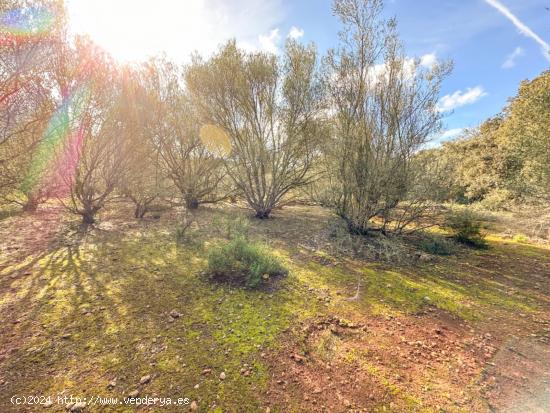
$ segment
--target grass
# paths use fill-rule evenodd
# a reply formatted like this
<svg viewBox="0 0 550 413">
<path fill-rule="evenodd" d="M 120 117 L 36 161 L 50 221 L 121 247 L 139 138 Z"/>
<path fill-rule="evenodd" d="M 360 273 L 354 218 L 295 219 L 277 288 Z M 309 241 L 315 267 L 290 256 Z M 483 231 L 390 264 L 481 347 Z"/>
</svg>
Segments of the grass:
<svg viewBox="0 0 550 413">
<path fill-rule="evenodd" d="M 207 271 L 212 279 L 235 284 L 241 284 L 253 288 L 268 282 L 271 277 L 282 275 L 286 275 L 288 271 L 272 253 L 268 250 L 267 246 L 257 243 L 250 242 L 243 237 L 239 236 L 219 246 L 216 246 L 210 249 L 207 256 L 208 264 Z"/>
<path fill-rule="evenodd" d="M 1 362 L 2 370 L 10 375 L 1 392 L 12 394 L 33 393 L 46 394 L 102 395 L 121 398 L 136 389 L 141 395 L 180 396 L 196 400 L 204 411 L 259 411 L 265 408 L 265 399 L 259 396 L 269 388 L 270 372 L 263 353 L 279 351 L 284 333 L 302 322 L 328 314 L 355 319 L 375 314 L 422 314 L 427 308 L 436 308 L 462 320 L 481 320 L 496 312 L 511 313 L 537 311 L 537 299 L 525 291 L 510 296 L 502 278 L 481 277 L 472 270 L 475 260 L 512 253 L 521 260 L 548 259 L 548 251 L 517 240 L 508 245 L 489 237 L 492 248 L 481 255 L 444 257 L 442 261 L 413 266 L 397 265 L 391 267 L 333 256 L 319 249 L 312 251 L 302 248 L 304 240 L 293 234 L 290 238 L 281 237 L 274 218 L 272 222 L 251 224 L 250 233 L 261 240 L 269 230 L 273 247 L 266 265 L 279 272 L 274 256 L 290 273 L 270 290 L 239 289 L 227 284 L 214 284 L 202 275 L 209 267 L 209 249 L 227 255 L 223 238 L 208 235 L 208 223 L 200 227 L 204 241 L 200 246 L 177 243 L 172 233 L 160 227 L 144 231 L 104 232 L 85 238 L 54 244 L 42 253 L 29 256 L 19 262 L 5 263 L 0 272 L 0 311 L 7 321 L 0 332 L 0 346 L 14 354 Z M 330 335 L 316 349 L 328 360 L 338 352 L 339 339 Z M 399 398 L 418 406 L 417 396 L 400 393 Z M 265 247 L 254 246 L 251 253 L 264 257 Z M 152 375 L 150 384 L 140 385 L 139 379 L 145 375 Z M 106 412 L 133 411 L 115 407 L 104 407 Z M 373 369 L 371 374 L 384 384 L 386 379 Z M 357 300 L 349 300 L 355 293 L 359 281 L 360 293 Z M 240 372 L 246 364 L 252 373 L 246 376 Z M 116 377 L 116 385 L 112 390 L 106 387 Z M 169 314 L 173 309 L 182 316 L 173 318 Z M 221 371 L 227 375 L 224 381 L 219 378 Z M 361 364 L 368 369 L 368 360 Z"/>
</svg>

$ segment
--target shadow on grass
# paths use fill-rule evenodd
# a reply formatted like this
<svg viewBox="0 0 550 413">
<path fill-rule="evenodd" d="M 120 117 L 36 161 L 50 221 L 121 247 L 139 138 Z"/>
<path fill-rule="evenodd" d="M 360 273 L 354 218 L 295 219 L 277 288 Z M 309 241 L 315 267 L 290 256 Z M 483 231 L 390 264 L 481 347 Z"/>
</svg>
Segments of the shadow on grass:
<svg viewBox="0 0 550 413">
<path fill-rule="evenodd" d="M 213 286 L 199 275 L 205 263 L 199 251 L 177 246 L 169 236 L 158 234 L 131 239 L 107 233 L 90 242 L 76 239 L 37 258 L 41 268 L 19 282 L 10 298 L 10 308 L 24 308 L 20 323 L 8 326 L 2 340 L 2 347 L 12 349 L 0 365 L 7 383 L 2 390 L 3 394 L 28 394 L 121 397 L 136 389 L 143 395 L 156 395 L 174 398 L 185 397 L 198 401 L 200 406 L 217 406 L 226 411 L 256 411 L 261 408 L 257 396 L 265 387 L 268 378 L 260 354 L 275 343 L 276 337 L 311 306 L 291 279 L 273 296 L 266 292 L 238 290 L 222 286 Z M 152 375 L 151 383 L 140 385 L 140 376 Z M 120 407 L 104 407 L 101 411 L 126 411 Z M 162 411 L 181 411 L 181 406 L 165 407 Z M 247 376 L 240 373 L 245 363 L 250 372 Z M 108 383 L 115 379 L 117 385 L 109 390 Z M 218 377 L 222 371 L 227 376 L 223 381 Z M 180 315 L 175 317 L 168 315 L 173 310 Z"/>
</svg>

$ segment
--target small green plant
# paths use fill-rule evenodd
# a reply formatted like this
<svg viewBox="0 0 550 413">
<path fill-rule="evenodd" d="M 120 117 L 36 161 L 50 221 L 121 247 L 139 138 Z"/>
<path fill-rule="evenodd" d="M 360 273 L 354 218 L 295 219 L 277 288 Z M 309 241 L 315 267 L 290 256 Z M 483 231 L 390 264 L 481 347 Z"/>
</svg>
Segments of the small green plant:
<svg viewBox="0 0 550 413">
<path fill-rule="evenodd" d="M 241 237 L 236 237 L 225 244 L 211 249 L 208 254 L 208 266 L 207 271 L 211 278 L 217 280 L 234 284 L 240 284 L 252 288 L 256 287 L 268 279 L 272 276 L 283 275 L 287 273 L 286 269 L 274 255 L 268 251 L 266 246 L 256 243 L 252 243 Z"/>
<path fill-rule="evenodd" d="M 446 217 L 445 226 L 449 228 L 452 231 L 453 237 L 456 241 L 461 243 L 479 248 L 486 248 L 487 244 L 485 240 L 485 236 L 482 232 L 483 227 L 482 222 L 482 218 L 477 214 L 469 210 L 461 210 L 450 214 Z"/>
<path fill-rule="evenodd" d="M 175 232 L 176 238 L 177 243 L 182 244 L 188 244 L 193 242 L 197 240 L 196 235 L 196 231 L 193 231 L 193 225 L 195 221 L 192 214 L 185 212 L 179 217 L 178 222 L 176 226 Z"/>
<path fill-rule="evenodd" d="M 454 242 L 442 236 L 434 234 L 426 234 L 426 236 L 421 240 L 419 245 L 422 250 L 427 253 L 435 255 L 450 255 L 454 252 L 455 246 Z"/>
<path fill-rule="evenodd" d="M 231 217 L 218 218 L 214 219 L 212 223 L 213 227 L 217 229 L 218 233 L 222 236 L 230 240 L 239 237 L 246 239 L 248 239 L 249 229 L 250 226 L 249 221 L 245 216 L 240 215 L 235 218 Z"/>
<path fill-rule="evenodd" d="M 526 236 L 522 234 L 517 234 L 513 236 L 512 240 L 519 243 L 527 243 L 529 242 L 529 238 Z"/>
</svg>

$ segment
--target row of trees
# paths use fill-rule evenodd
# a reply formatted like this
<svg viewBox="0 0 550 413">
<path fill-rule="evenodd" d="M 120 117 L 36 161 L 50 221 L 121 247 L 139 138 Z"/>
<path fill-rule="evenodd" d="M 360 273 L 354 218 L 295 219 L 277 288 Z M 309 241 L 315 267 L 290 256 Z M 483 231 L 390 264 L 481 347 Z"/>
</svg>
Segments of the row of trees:
<svg viewBox="0 0 550 413">
<path fill-rule="evenodd" d="M 34 30 L 27 36 L 15 36 L 7 30 L 2 33 L 0 79 L 1 97 L 0 192 L 5 200 L 23 202 L 30 211 L 46 198 L 55 197 L 87 223 L 93 223 L 97 212 L 114 196 L 124 196 L 135 204 L 135 217 L 142 217 L 158 199 L 192 208 L 231 197 L 242 197 L 259 218 L 268 218 L 271 212 L 301 190 L 334 209 L 346 221 L 351 232 L 364 233 L 374 229 L 399 231 L 429 210 L 443 169 L 426 162 L 417 151 L 440 127 L 441 113 L 435 109 L 442 81 L 452 68 L 449 62 L 426 67 L 405 55 L 397 34 L 395 21 L 381 19 L 382 0 L 335 0 L 333 10 L 342 23 L 339 46 L 320 59 L 314 46 L 288 40 L 282 55 L 240 50 L 232 40 L 207 59 L 196 56 L 184 68 L 159 57 L 140 65 L 120 66 L 87 38 L 67 39 L 62 3 L 56 0 L 31 1 L 13 0 L 2 5 L 2 14 L 19 10 L 21 20 L 38 11 L 56 16 L 45 34 Z"/>
<path fill-rule="evenodd" d="M 447 189 L 444 198 L 468 203 L 479 202 L 490 208 L 499 209 L 515 203 L 547 203 L 550 197 L 550 71 L 545 71 L 533 80 L 524 82 L 520 85 L 517 96 L 512 99 L 500 114 L 482 123 L 479 127 L 468 130 L 462 138 L 456 141 L 447 143 L 440 148 L 426 152 L 427 161 L 437 165 L 446 172 L 446 183 Z"/>
</svg>

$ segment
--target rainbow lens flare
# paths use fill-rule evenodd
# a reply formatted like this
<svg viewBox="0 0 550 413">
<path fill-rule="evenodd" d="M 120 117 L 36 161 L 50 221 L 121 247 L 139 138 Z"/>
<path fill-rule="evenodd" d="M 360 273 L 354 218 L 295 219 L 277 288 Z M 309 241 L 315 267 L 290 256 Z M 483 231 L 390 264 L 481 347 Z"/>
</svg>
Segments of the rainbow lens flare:
<svg viewBox="0 0 550 413">
<path fill-rule="evenodd" d="M 25 179 L 21 187 L 22 192 L 29 193 L 38 189 L 52 191 L 59 196 L 64 195 L 69 188 L 77 165 L 83 140 L 81 119 L 83 111 L 90 97 L 89 87 L 80 87 L 57 109 L 51 118 L 45 130 L 44 135 L 33 156 L 32 161 Z"/>
<path fill-rule="evenodd" d="M 56 20 L 55 15 L 48 7 L 29 7 L 28 8 L 14 9 L 0 14 L 0 45 L 14 43 L 12 42 L 30 40 L 42 36 L 50 32 L 54 25 Z"/>
</svg>

